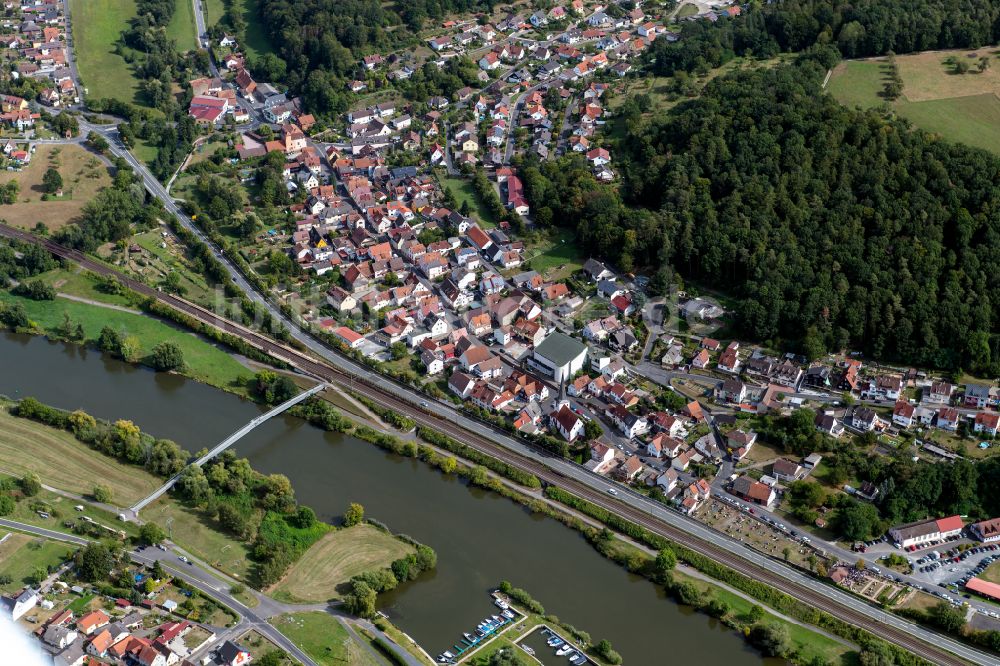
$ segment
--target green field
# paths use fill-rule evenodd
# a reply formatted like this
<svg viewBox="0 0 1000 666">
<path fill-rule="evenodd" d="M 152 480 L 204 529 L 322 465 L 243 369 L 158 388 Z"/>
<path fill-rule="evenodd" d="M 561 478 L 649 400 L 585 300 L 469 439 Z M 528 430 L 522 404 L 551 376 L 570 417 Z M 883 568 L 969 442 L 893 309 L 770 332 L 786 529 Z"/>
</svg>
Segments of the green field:
<svg viewBox="0 0 1000 666">
<path fill-rule="evenodd" d="M 698 9 L 697 5 L 690 3 L 685 3 L 679 7 L 676 16 L 679 18 L 683 18 L 693 16 L 698 13 Z"/>
<path fill-rule="evenodd" d="M 845 106 L 867 108 L 877 106 L 885 101 L 880 95 L 885 82 L 885 64 L 880 61 L 847 61 L 838 66 L 831 77 L 826 90 Z"/>
<path fill-rule="evenodd" d="M 371 525 L 362 524 L 330 532 L 308 550 L 292 567 L 272 592 L 276 599 L 292 602 L 322 602 L 339 596 L 337 586 L 366 571 L 387 567 L 394 561 L 415 550 L 409 545 Z"/>
<path fill-rule="evenodd" d="M 287 614 L 274 618 L 270 621 L 278 630 L 292 641 L 321 666 L 373 666 L 380 663 L 372 657 L 368 647 L 362 645 L 352 637 L 338 619 L 324 612 L 316 611 Z"/>
<path fill-rule="evenodd" d="M 490 209 L 480 199 L 476 193 L 470 180 L 462 178 L 446 176 L 442 174 L 438 178 L 442 191 L 446 188 L 450 189 L 455 198 L 459 210 L 467 201 L 474 217 L 478 220 L 483 228 L 494 228 L 497 224 L 497 220 Z"/>
<path fill-rule="evenodd" d="M 225 6 L 222 0 L 202 0 L 202 3 L 205 9 L 205 22 L 207 27 L 211 27 L 218 23 L 224 14 L 225 12 Z"/>
<path fill-rule="evenodd" d="M 245 579 L 251 567 L 250 552 L 248 545 L 229 535 L 218 524 L 204 516 L 201 512 L 185 507 L 169 497 L 164 497 L 144 509 L 142 515 L 144 520 L 155 522 L 166 530 L 172 540 L 200 559 L 233 576 Z"/>
<path fill-rule="evenodd" d="M 233 0 L 234 4 L 242 7 L 243 15 L 247 25 L 245 43 L 237 45 L 237 49 L 247 55 L 252 55 L 258 57 L 265 54 L 274 52 L 263 26 L 259 18 L 258 11 L 259 0 Z"/>
<path fill-rule="evenodd" d="M 890 104 L 898 115 L 912 122 L 915 127 L 939 134 L 942 138 L 1000 154 L 1000 100 L 996 93 L 997 74 L 993 68 L 984 73 L 952 74 L 943 62 L 949 53 L 927 53 L 896 57 L 903 82 L 903 96 Z M 867 60 L 842 62 L 834 71 L 826 90 L 842 103 L 851 107 L 869 108 L 886 103 L 880 94 L 886 79 L 886 65 L 884 61 Z"/>
<path fill-rule="evenodd" d="M 28 579 L 36 568 L 59 564 L 72 549 L 67 544 L 41 539 L 18 533 L 11 533 L 0 546 L 0 573 L 10 575 L 13 581 L 9 584 L 0 586 L 0 591 L 8 593 L 18 590 L 28 583 Z"/>
<path fill-rule="evenodd" d="M 540 240 L 529 244 L 524 257 L 530 262 L 531 268 L 539 273 L 549 280 L 557 280 L 565 278 L 581 268 L 585 258 L 576 242 L 576 232 L 565 228 L 554 228 L 547 236 L 543 236 Z M 525 269 L 519 267 L 518 271 Z"/>
<path fill-rule="evenodd" d="M 194 9 L 192 0 L 176 0 L 176 8 L 173 16 L 167 27 L 167 35 L 176 42 L 178 48 L 181 52 L 198 49 L 196 24 L 194 17 Z"/>
<path fill-rule="evenodd" d="M 129 19 L 135 16 L 135 3 L 131 0 L 70 0 L 70 12 L 72 19 L 74 42 L 74 51 L 81 77 L 89 95 L 96 98 L 112 98 L 127 102 L 138 103 L 139 84 L 129 64 L 120 56 L 113 53 L 115 43 L 119 41 L 121 32 L 127 27 Z"/>
<path fill-rule="evenodd" d="M 994 93 L 948 99 L 917 102 L 900 101 L 896 105 L 898 112 L 919 128 L 940 134 L 943 138 L 1000 154 L 1000 100 Z"/>
<path fill-rule="evenodd" d="M 995 562 L 987 567 L 982 573 L 977 576 L 979 578 L 986 581 L 1000 584 L 1000 562 Z"/>
<path fill-rule="evenodd" d="M 139 338 L 143 354 L 147 354 L 158 342 L 167 341 L 176 343 L 183 352 L 186 365 L 183 374 L 199 381 L 232 391 L 241 393 L 245 391 L 244 379 L 252 374 L 231 355 L 192 333 L 181 330 L 155 318 L 114 310 L 99 306 L 58 298 L 54 301 L 36 301 L 12 295 L 8 292 L 0 292 L 0 302 L 20 302 L 24 306 L 29 318 L 45 331 L 53 332 L 62 326 L 64 313 L 68 313 L 73 322 L 82 324 L 87 340 L 95 340 L 104 326 L 109 326 L 126 332 Z"/>
<path fill-rule="evenodd" d="M 127 307 L 134 307 L 125 296 L 105 293 L 97 289 L 97 283 L 95 275 L 77 266 L 64 269 L 60 268 L 35 276 L 39 279 L 55 288 L 57 292 L 81 297 L 101 302 Z"/>
<path fill-rule="evenodd" d="M 30 420 L 12 416 L 4 405 L 0 405 L 0 466 L 4 471 L 18 477 L 30 471 L 36 473 L 44 484 L 80 495 L 89 495 L 98 481 L 113 488 L 114 494 L 113 502 L 120 505 L 128 505 L 149 494 L 161 484 L 161 480 L 138 467 L 122 464 L 107 456 L 92 450 L 69 433 Z"/>
</svg>

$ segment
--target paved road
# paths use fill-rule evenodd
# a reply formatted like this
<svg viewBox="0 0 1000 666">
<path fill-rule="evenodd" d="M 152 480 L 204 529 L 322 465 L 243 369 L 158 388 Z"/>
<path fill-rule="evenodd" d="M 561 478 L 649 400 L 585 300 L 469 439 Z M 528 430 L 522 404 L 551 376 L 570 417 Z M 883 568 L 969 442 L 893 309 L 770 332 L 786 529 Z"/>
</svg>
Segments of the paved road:
<svg viewBox="0 0 1000 666">
<path fill-rule="evenodd" d="M 338 354 L 304 332 L 250 286 L 235 266 L 231 264 L 166 194 L 162 186 L 118 141 L 116 129 L 101 128 L 115 153 L 127 160 L 142 177 L 147 189 L 163 201 L 168 211 L 175 213 L 182 224 L 208 245 L 248 296 L 286 325 L 294 338 L 335 368 L 354 377 L 359 377 L 383 388 L 414 409 L 423 402 L 425 410 L 437 416 L 441 421 L 430 421 L 431 428 L 441 422 L 449 423 L 515 453 L 521 457 L 535 461 L 599 493 L 608 487 L 607 480 L 571 462 L 540 453 L 522 442 L 499 432 L 490 426 L 465 416 L 450 403 L 429 400 L 422 394 L 387 380 L 368 368 Z M 619 510 L 613 505 L 622 502 L 645 515 L 653 517 L 702 541 L 713 545 L 820 595 L 831 602 L 867 616 L 926 642 L 951 651 L 974 663 L 991 664 L 997 662 L 993 657 L 873 607 L 857 598 L 762 554 L 646 497 L 623 489 L 615 502 L 610 502 L 612 510 Z"/>
<path fill-rule="evenodd" d="M 204 14 L 205 9 L 204 4 L 204 0 L 192 0 L 194 8 L 194 12 L 196 27 L 198 48 L 202 48 L 204 43 L 208 40 Z M 211 49 L 208 49 L 209 55 L 209 63 L 211 76 L 215 77 L 219 77 L 219 71 L 212 55 Z"/>
</svg>

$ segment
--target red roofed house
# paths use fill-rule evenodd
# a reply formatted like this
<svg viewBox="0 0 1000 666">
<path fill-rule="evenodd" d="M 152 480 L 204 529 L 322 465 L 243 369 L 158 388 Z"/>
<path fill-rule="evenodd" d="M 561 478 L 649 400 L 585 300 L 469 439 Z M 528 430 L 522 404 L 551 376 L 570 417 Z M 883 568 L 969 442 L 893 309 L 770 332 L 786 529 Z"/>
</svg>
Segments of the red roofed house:
<svg viewBox="0 0 1000 666">
<path fill-rule="evenodd" d="M 974 426 L 974 431 L 978 433 L 986 433 L 992 436 L 996 435 L 998 431 L 998 426 L 1000 426 L 1000 414 L 994 413 L 981 412 L 976 415 Z"/>
<path fill-rule="evenodd" d="M 362 344 L 364 337 L 346 326 L 342 326 L 332 331 L 332 335 L 339 340 L 352 349 L 356 349 Z"/>
<path fill-rule="evenodd" d="M 912 425 L 913 418 L 915 410 L 915 406 L 907 401 L 899 401 L 895 403 L 892 418 L 893 422 L 903 427 L 908 427 Z"/>
<path fill-rule="evenodd" d="M 1000 518 L 994 518 L 992 519 L 983 521 L 970 525 L 970 530 L 972 534 L 981 541 L 988 543 L 1000 541 Z"/>
<path fill-rule="evenodd" d="M 530 210 L 529 206 L 523 192 L 523 186 L 521 180 L 516 176 L 509 176 L 506 182 L 507 192 L 507 206 L 520 215 L 527 215 Z"/>
<path fill-rule="evenodd" d="M 1000 584 L 989 582 L 974 576 L 966 583 L 965 587 L 969 590 L 986 597 L 1000 601 Z"/>
<path fill-rule="evenodd" d="M 560 409 L 551 416 L 553 425 L 562 437 L 568 441 L 573 441 L 584 431 L 584 424 L 581 418 L 567 406 L 563 405 Z"/>
</svg>

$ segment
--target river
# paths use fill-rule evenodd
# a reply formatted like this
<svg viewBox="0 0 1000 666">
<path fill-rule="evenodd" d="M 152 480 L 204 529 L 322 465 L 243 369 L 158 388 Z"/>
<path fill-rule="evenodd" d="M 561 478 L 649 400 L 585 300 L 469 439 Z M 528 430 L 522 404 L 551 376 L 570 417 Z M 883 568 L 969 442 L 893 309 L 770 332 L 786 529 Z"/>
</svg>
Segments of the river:
<svg viewBox="0 0 1000 666">
<path fill-rule="evenodd" d="M 763 659 L 731 630 L 664 597 L 659 589 L 599 555 L 580 535 L 552 519 L 531 514 L 513 502 L 445 476 L 421 462 L 389 455 L 372 445 L 347 436 L 323 432 L 293 417 L 282 417 L 266 423 L 236 445 L 260 472 L 287 474 L 300 501 L 313 507 L 321 518 L 335 522 L 351 500 L 364 504 L 367 515 L 434 548 L 438 554 L 437 569 L 381 598 L 382 607 L 393 621 L 434 655 L 447 648 L 493 609 L 485 593 L 503 578 L 529 591 L 549 612 L 590 633 L 595 640 L 608 638 L 629 665 L 645 665 L 687 662 L 733 666 L 782 662 Z M 128 418 L 153 435 L 173 439 L 190 451 L 212 446 L 262 411 L 257 405 L 185 378 L 157 373 L 109 359 L 97 351 L 37 338 L 0 332 L 0 393 L 17 398 L 29 396 L 65 409 L 81 408 L 102 419 Z"/>
</svg>

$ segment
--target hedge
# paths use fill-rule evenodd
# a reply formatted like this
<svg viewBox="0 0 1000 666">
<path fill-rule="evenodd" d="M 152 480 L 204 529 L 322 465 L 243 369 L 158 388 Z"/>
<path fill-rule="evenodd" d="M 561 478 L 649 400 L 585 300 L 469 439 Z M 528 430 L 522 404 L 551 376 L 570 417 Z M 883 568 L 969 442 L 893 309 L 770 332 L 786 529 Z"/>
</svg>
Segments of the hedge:
<svg viewBox="0 0 1000 666">
<path fill-rule="evenodd" d="M 420 439 L 457 455 L 476 464 L 487 468 L 494 472 L 528 488 L 536 489 L 542 487 L 539 479 L 534 475 L 478 451 L 443 434 L 423 426 L 417 426 L 417 434 Z"/>
</svg>

